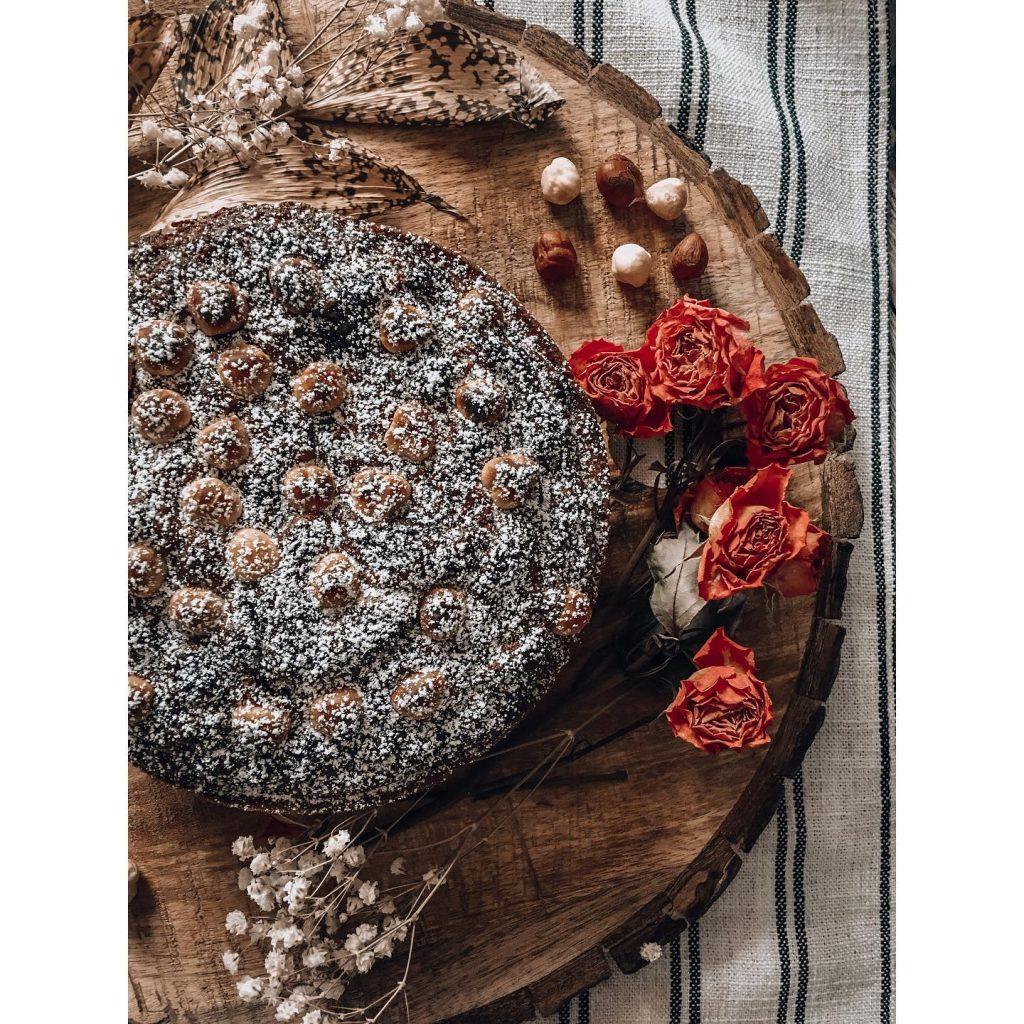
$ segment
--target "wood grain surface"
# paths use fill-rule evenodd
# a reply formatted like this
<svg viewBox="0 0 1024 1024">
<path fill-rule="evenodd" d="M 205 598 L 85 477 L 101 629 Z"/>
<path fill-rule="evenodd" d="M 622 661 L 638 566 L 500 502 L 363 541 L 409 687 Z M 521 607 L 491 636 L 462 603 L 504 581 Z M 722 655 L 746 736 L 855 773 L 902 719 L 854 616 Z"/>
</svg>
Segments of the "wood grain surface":
<svg viewBox="0 0 1024 1024">
<path fill-rule="evenodd" d="M 566 997 L 619 971 L 639 969 L 641 944 L 669 940 L 702 914 L 724 890 L 774 811 L 785 777 L 794 773 L 821 723 L 839 664 L 846 565 L 864 513 L 849 456 L 838 451 L 822 466 L 798 467 L 789 495 L 837 538 L 817 597 L 782 602 L 754 594 L 735 637 L 756 650 L 759 673 L 768 683 L 777 714 L 770 746 L 709 757 L 674 739 L 657 713 L 667 702 L 664 690 L 638 688 L 586 728 L 580 744 L 602 739 L 646 716 L 654 720 L 560 768 L 518 811 L 508 827 L 462 862 L 423 919 L 408 987 L 413 1021 L 510 1022 L 553 1012 Z M 379 218 L 460 251 L 492 274 L 524 302 L 567 354 L 583 339 L 598 335 L 637 345 L 648 323 L 680 294 L 668 271 L 667 256 L 684 232 L 697 229 L 709 244 L 710 266 L 691 291 L 746 318 L 769 362 L 809 353 L 834 375 L 844 370 L 839 348 L 807 300 L 808 282 L 780 248 L 752 191 L 680 141 L 662 119 L 657 101 L 614 67 L 597 64 L 551 32 L 476 7 L 450 3 L 452 18 L 507 40 L 529 58 L 567 100 L 565 106 L 535 132 L 506 123 L 452 130 L 354 127 L 351 135 L 409 171 L 466 215 L 462 221 L 420 205 Z M 229 845 L 235 836 L 265 830 L 268 818 L 216 806 L 130 769 L 129 852 L 143 873 L 139 894 L 130 906 L 130 1020 L 142 1024 L 183 1021 L 223 1024 L 271 1020 L 268 1008 L 241 1005 L 220 962 L 226 912 L 244 906 Z M 579 656 L 532 732 L 540 736 L 574 726 L 604 704 L 619 678 L 615 669 L 587 658 L 622 625 L 608 598 L 650 516 L 649 500 L 618 510 L 598 615 Z M 636 160 L 648 182 L 676 174 L 691 185 L 684 219 L 667 225 L 639 206 L 617 215 L 592 187 L 595 167 L 614 151 Z M 521 751 L 496 761 L 395 841 L 396 849 L 424 845 L 450 834 L 482 812 L 487 781 L 527 767 L 537 755 Z M 581 259 L 578 277 L 547 287 L 535 274 L 530 249 L 539 232 L 556 226 L 571 234 Z M 584 197 L 567 207 L 549 207 L 538 195 L 539 172 L 554 156 L 570 156 L 584 173 Z M 623 290 L 609 274 L 611 250 L 627 240 L 641 244 L 655 255 L 655 276 L 644 290 Z M 292 39 L 301 47 L 332 9 L 330 0 L 283 0 L 281 5 Z M 135 238 L 155 222 L 160 196 L 130 188 L 130 231 Z M 188 12 L 201 4 L 157 0 L 153 8 Z M 245 199 L 260 199 L 258 174 L 246 183 Z M 202 212 L 202 195 L 180 212 Z"/>
</svg>

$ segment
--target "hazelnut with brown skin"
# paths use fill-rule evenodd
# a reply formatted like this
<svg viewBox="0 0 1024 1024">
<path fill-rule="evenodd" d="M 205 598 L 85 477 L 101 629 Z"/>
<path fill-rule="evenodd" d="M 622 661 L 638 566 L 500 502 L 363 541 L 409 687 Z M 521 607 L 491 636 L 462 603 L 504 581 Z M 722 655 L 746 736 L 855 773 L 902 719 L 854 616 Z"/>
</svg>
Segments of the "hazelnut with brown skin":
<svg viewBox="0 0 1024 1024">
<path fill-rule="evenodd" d="M 154 444 L 167 444 L 173 442 L 188 426 L 191 421 L 191 410 L 186 400 L 179 393 L 168 389 L 158 388 L 144 392 L 136 398 L 131 407 L 131 415 L 137 432 L 146 440 Z"/>
<path fill-rule="evenodd" d="M 393 416 L 391 425 L 385 435 L 385 444 L 391 452 L 408 461 L 415 463 L 421 463 L 429 459 L 435 452 L 434 428 L 432 418 L 427 409 L 415 403 L 405 403 L 397 408 Z"/>
<path fill-rule="evenodd" d="M 592 610 L 590 598 L 584 593 L 574 588 L 567 588 L 557 595 L 557 602 L 553 624 L 553 630 L 559 637 L 572 637 L 578 635 L 590 621 Z"/>
<path fill-rule="evenodd" d="M 155 689 L 152 683 L 143 677 L 133 674 L 128 674 L 128 715 L 130 723 L 136 723 L 147 717 L 150 713 L 155 695 Z"/>
<path fill-rule="evenodd" d="M 578 266 L 578 258 L 571 239 L 563 231 L 551 230 L 541 234 L 533 248 L 533 257 L 538 275 L 546 282 L 553 283 L 575 276 Z"/>
<path fill-rule="evenodd" d="M 303 412 L 312 415 L 317 415 L 333 411 L 339 407 L 347 395 L 347 383 L 342 368 L 333 362 L 321 361 L 310 364 L 295 377 L 292 383 L 293 396 Z"/>
<path fill-rule="evenodd" d="M 187 293 L 186 305 L 198 328 L 207 336 L 218 337 L 236 331 L 246 323 L 250 309 L 249 297 L 232 281 L 201 280 L 193 283 Z"/>
<path fill-rule="evenodd" d="M 190 637 L 197 638 L 207 636 L 222 625 L 227 609 L 224 599 L 211 590 L 194 587 L 186 587 L 176 590 L 170 597 L 167 610 L 170 621 L 178 630 Z"/>
<path fill-rule="evenodd" d="M 181 492 L 180 507 L 184 517 L 198 526 L 215 529 L 234 525 L 242 515 L 243 507 L 241 494 L 235 487 L 215 477 L 203 477 L 188 483 Z"/>
<path fill-rule="evenodd" d="M 226 546 L 228 560 L 235 578 L 243 582 L 255 582 L 275 570 L 279 564 L 281 553 L 277 541 L 264 531 L 254 528 L 243 528 L 236 531 L 229 540 Z"/>
<path fill-rule="evenodd" d="M 494 457 L 485 464 L 480 475 L 480 481 L 496 506 L 503 510 L 511 510 L 521 505 L 538 487 L 540 478 L 540 468 L 536 461 L 521 452 L 510 452 Z"/>
<path fill-rule="evenodd" d="M 391 703 L 395 711 L 402 717 L 416 721 L 428 720 L 440 706 L 444 699 L 447 688 L 447 682 L 443 674 L 435 669 L 422 669 L 410 673 L 398 681 L 391 695 Z"/>
<path fill-rule="evenodd" d="M 131 596 L 138 597 L 150 597 L 159 590 L 165 579 L 165 566 L 163 558 L 149 545 L 138 543 L 128 546 L 128 589 Z"/>
<path fill-rule="evenodd" d="M 180 373 L 187 365 L 191 359 L 194 351 L 194 344 L 191 336 L 179 325 L 170 321 L 155 319 L 147 321 L 138 327 L 135 334 L 135 351 L 139 362 L 144 369 L 152 375 L 158 377 L 167 377 Z"/>
<path fill-rule="evenodd" d="M 411 487 L 407 479 L 401 474 L 387 472 L 376 468 L 368 468 L 356 473 L 352 479 L 351 492 L 353 507 L 363 517 L 373 522 L 380 523 L 397 519 L 405 513 L 411 497 Z"/>
<path fill-rule="evenodd" d="M 273 377 L 273 363 L 268 354 L 258 347 L 250 344 L 238 344 L 218 354 L 215 371 L 225 388 L 234 395 L 241 398 L 253 398 L 263 393 L 269 386 Z"/>
<path fill-rule="evenodd" d="M 231 724 L 237 729 L 252 733 L 258 733 L 274 742 L 282 742 L 290 732 L 291 718 L 287 710 L 245 699 L 231 711 Z"/>
<path fill-rule="evenodd" d="M 295 511 L 306 516 L 314 516 L 322 514 L 330 508 L 337 496 L 337 484 L 333 472 L 326 467 L 310 463 L 295 466 L 288 470 L 282 481 L 282 494 L 285 502 Z"/>
<path fill-rule="evenodd" d="M 309 714 L 311 727 L 326 738 L 330 738 L 357 723 L 363 709 L 363 701 L 358 691 L 352 687 L 344 686 L 318 697 L 311 705 Z"/>
<path fill-rule="evenodd" d="M 677 283 L 681 286 L 688 281 L 699 277 L 706 271 L 709 256 L 707 246 L 702 237 L 697 232 L 692 232 L 684 237 L 674 248 L 670 257 L 670 270 Z"/>
<path fill-rule="evenodd" d="M 630 206 L 644 195 L 644 187 L 642 175 L 636 164 L 622 154 L 614 154 L 599 165 L 596 172 L 596 180 L 597 188 L 611 207 L 622 210 Z"/>
<path fill-rule="evenodd" d="M 310 576 L 310 586 L 314 599 L 321 608 L 334 611 L 346 607 L 358 599 L 362 591 L 362 583 L 360 567 L 346 552 L 328 552 L 317 559 L 312 568 Z"/>
<path fill-rule="evenodd" d="M 221 470 L 234 470 L 247 461 L 251 454 L 251 445 L 248 431 L 244 423 L 238 416 L 230 415 L 215 419 L 198 431 L 195 441 L 198 454 L 205 463 L 213 468 Z"/>
</svg>

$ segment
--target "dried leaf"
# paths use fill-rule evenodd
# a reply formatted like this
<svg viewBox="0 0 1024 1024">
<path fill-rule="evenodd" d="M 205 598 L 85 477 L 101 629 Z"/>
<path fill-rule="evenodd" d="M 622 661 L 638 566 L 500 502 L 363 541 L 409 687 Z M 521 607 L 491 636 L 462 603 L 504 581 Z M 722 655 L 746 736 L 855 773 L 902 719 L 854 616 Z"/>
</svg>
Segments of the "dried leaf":
<svg viewBox="0 0 1024 1024">
<path fill-rule="evenodd" d="M 151 90 L 170 57 L 178 48 L 181 43 L 181 32 L 179 23 L 175 18 L 162 16 L 151 11 L 129 18 L 128 30 L 128 113 L 136 111 Z"/>
<path fill-rule="evenodd" d="M 300 201 L 362 218 L 378 215 L 387 210 L 422 202 L 458 217 L 458 212 L 439 197 L 426 192 L 416 179 L 398 167 L 384 163 L 378 155 L 329 129 L 298 124 L 294 126 L 297 138 L 245 168 L 229 157 L 209 167 L 172 199 L 161 215 L 157 229 L 179 219 L 209 213 L 234 203 Z M 332 139 L 341 139 L 341 160 L 328 161 L 326 147 Z"/>
<path fill-rule="evenodd" d="M 187 37 L 178 70 L 177 85 L 178 102 L 182 108 L 190 107 L 197 96 L 208 93 L 231 73 L 241 68 L 255 67 L 258 54 L 267 43 L 275 40 L 282 46 L 281 65 L 286 66 L 293 61 L 283 19 L 276 0 L 264 0 L 268 9 L 268 17 L 257 36 L 247 39 L 239 38 L 233 29 L 234 18 L 249 11 L 255 0 L 214 0 L 202 15 L 194 19 Z"/>
<path fill-rule="evenodd" d="M 664 629 L 674 636 L 682 634 L 707 603 L 698 594 L 697 570 L 702 540 L 696 532 L 684 527 L 676 537 L 664 537 L 655 544 L 648 555 L 648 566 L 654 580 L 650 602 L 652 612 Z"/>
<path fill-rule="evenodd" d="M 441 126 L 487 122 L 505 117 L 534 128 L 565 102 L 535 68 L 502 42 L 449 22 L 434 22 L 415 35 L 400 34 L 363 59 L 347 58 L 331 69 L 307 98 L 305 110 L 312 117 L 365 123 L 434 125 Z"/>
</svg>

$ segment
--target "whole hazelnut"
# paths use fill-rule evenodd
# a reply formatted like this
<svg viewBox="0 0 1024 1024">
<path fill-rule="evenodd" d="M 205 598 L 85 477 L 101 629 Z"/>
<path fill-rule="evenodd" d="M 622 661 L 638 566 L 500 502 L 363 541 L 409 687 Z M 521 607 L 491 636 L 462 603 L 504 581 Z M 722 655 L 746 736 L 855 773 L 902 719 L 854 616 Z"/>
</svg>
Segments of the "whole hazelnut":
<svg viewBox="0 0 1024 1024">
<path fill-rule="evenodd" d="M 641 246 L 634 243 L 627 243 L 616 248 L 613 253 L 611 262 L 613 274 L 618 282 L 637 288 L 641 287 L 646 284 L 651 275 L 652 261 L 651 254 Z"/>
<path fill-rule="evenodd" d="M 152 546 L 137 542 L 128 546 L 128 590 L 133 597 L 150 597 L 158 591 L 164 582 L 166 571 L 164 560 Z"/>
<path fill-rule="evenodd" d="M 707 268 L 708 262 L 708 250 L 706 244 L 700 235 L 694 232 L 687 235 L 676 245 L 670 257 L 670 269 L 677 283 L 681 285 L 687 281 L 701 276 Z"/>
<path fill-rule="evenodd" d="M 138 434 L 146 440 L 154 444 L 167 444 L 173 442 L 188 426 L 191 421 L 191 410 L 186 400 L 178 393 L 168 389 L 158 388 L 144 392 L 136 398 L 131 407 L 131 416 Z"/>
<path fill-rule="evenodd" d="M 533 255 L 538 275 L 546 282 L 553 283 L 574 276 L 577 270 L 578 262 L 576 251 L 570 238 L 563 231 L 551 230 L 541 234 L 533 248 Z"/>
<path fill-rule="evenodd" d="M 572 161 L 564 157 L 557 157 L 542 170 L 540 182 L 542 195 L 547 201 L 557 205 L 565 205 L 573 201 L 579 196 L 581 189 L 581 180 L 578 168 Z"/>
<path fill-rule="evenodd" d="M 688 196 L 685 183 L 680 178 L 667 178 L 656 182 L 647 188 L 645 196 L 647 204 L 650 210 L 663 220 L 670 221 L 677 219 L 681 214 L 686 204 Z"/>
<path fill-rule="evenodd" d="M 173 625 L 184 634 L 194 638 L 207 636 L 222 625 L 227 613 L 227 604 L 221 596 L 206 588 L 184 587 L 174 591 L 169 600 L 167 608 L 168 617 Z"/>
<path fill-rule="evenodd" d="M 218 355 L 216 363 L 216 373 L 227 390 L 237 397 L 250 398 L 260 395 L 269 387 L 273 377 L 274 368 L 270 357 L 261 349 L 253 345 L 239 343 L 225 350 Z"/>
<path fill-rule="evenodd" d="M 254 528 L 243 528 L 236 531 L 226 544 L 226 551 L 229 563 L 236 578 L 243 582 L 255 582 L 276 569 L 281 557 L 280 548 L 276 540 L 264 531 Z"/>
<path fill-rule="evenodd" d="M 609 205 L 617 209 L 625 209 L 640 198 L 644 192 L 642 175 L 636 164 L 622 154 L 614 154 L 598 166 L 596 173 L 596 182 L 598 189 Z"/>
</svg>

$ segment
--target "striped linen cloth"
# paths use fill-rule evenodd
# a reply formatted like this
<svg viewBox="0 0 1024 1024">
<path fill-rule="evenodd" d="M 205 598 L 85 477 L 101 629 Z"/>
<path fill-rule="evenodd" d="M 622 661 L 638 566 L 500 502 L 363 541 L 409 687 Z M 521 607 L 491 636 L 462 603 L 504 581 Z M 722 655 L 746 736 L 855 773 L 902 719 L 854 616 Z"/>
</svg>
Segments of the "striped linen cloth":
<svg viewBox="0 0 1024 1024">
<path fill-rule="evenodd" d="M 573 999 L 558 1013 L 559 1024 L 714 1024 L 890 1021 L 892 994 L 891 892 L 892 850 L 891 766 L 894 705 L 893 650 L 894 528 L 892 449 L 892 354 L 887 176 L 891 115 L 892 11 L 878 0 L 487 0 L 487 6 L 550 29 L 631 75 L 661 102 L 665 119 L 758 195 L 778 237 L 809 280 L 816 309 L 843 348 L 847 369 L 843 379 L 858 417 L 855 455 L 867 519 L 851 563 L 844 617 L 848 632 L 826 722 L 774 818 L 728 891 L 701 921 L 664 949 L 661 959 L 631 977 L 620 976 Z"/>
</svg>

